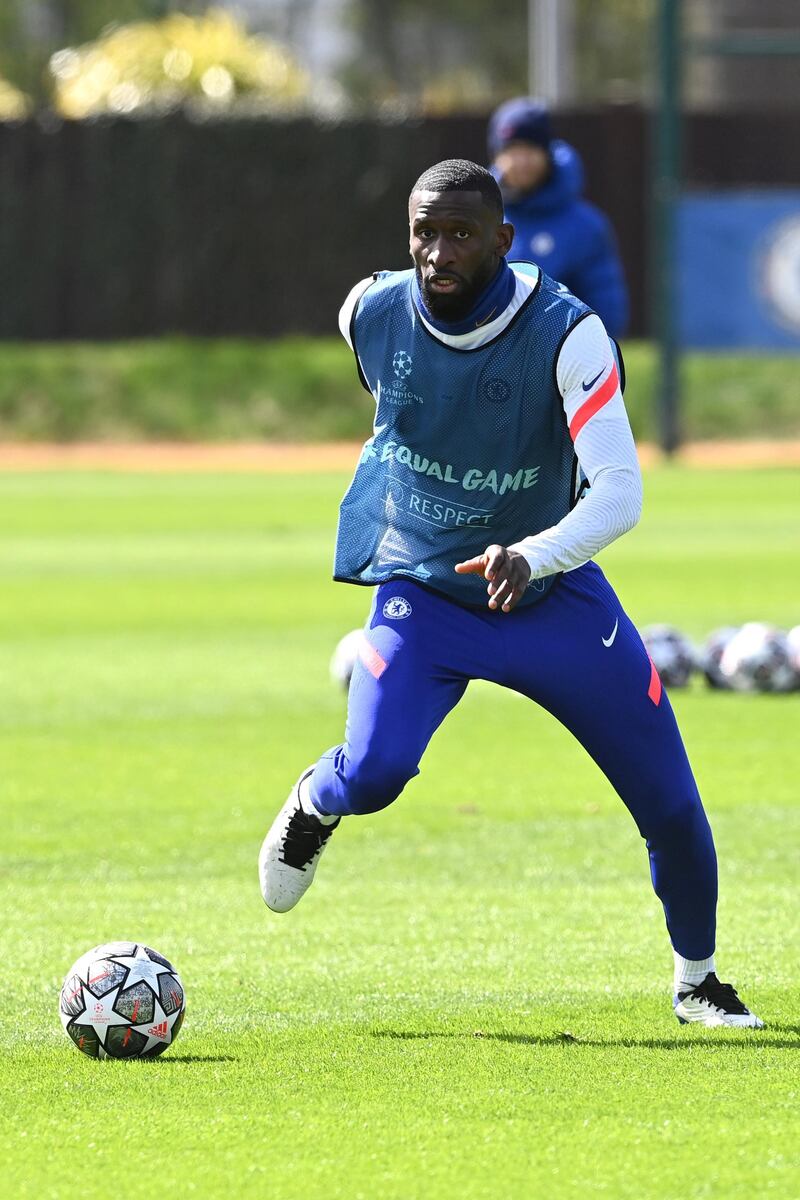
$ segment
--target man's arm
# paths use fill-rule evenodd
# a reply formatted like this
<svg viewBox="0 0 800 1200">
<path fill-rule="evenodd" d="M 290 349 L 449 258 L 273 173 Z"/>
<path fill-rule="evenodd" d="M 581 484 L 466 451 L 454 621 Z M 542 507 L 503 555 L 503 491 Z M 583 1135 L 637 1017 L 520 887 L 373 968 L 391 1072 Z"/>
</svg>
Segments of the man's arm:
<svg viewBox="0 0 800 1200">
<path fill-rule="evenodd" d="M 340 310 L 338 320 L 340 332 L 351 349 L 355 351 L 352 333 L 353 324 L 360 299 L 369 286 L 374 282 L 374 277 L 370 276 L 358 282 L 350 291 Z"/>
<path fill-rule="evenodd" d="M 598 317 L 591 315 L 580 321 L 564 340 L 556 366 L 556 376 L 567 422 L 577 455 L 591 488 L 563 519 L 551 528 L 507 547 L 491 546 L 480 556 L 456 565 L 456 572 L 482 574 L 489 582 L 489 607 L 510 611 L 520 598 L 530 580 L 578 568 L 635 525 L 641 513 L 642 495 L 641 474 L 630 427 L 623 403 L 616 363 L 607 334 Z"/>
</svg>

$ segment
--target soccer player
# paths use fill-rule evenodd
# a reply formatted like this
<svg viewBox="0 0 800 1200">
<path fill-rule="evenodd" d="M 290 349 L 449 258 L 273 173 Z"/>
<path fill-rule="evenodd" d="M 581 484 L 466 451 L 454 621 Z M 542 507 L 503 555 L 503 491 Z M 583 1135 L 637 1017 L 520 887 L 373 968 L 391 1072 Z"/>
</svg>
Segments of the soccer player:
<svg viewBox="0 0 800 1200">
<path fill-rule="evenodd" d="M 674 1008 L 680 1022 L 758 1027 L 763 1024 L 715 974 L 716 859 L 712 836 L 667 696 L 639 636 L 592 557 L 637 522 L 641 506 L 641 475 L 622 398 L 623 364 L 596 313 L 531 263 L 505 261 L 515 231 L 504 219 L 499 186 L 488 171 L 467 160 L 448 160 L 431 167 L 415 183 L 409 201 L 411 270 L 379 273 L 355 285 L 339 314 L 342 333 L 354 351 L 359 376 L 376 400 L 375 425 L 341 506 L 335 558 L 335 578 L 375 588 L 351 685 L 344 742 L 323 754 L 298 780 L 264 840 L 259 861 L 261 892 L 271 910 L 292 909 L 311 883 L 323 850 L 342 817 L 373 813 L 394 802 L 412 776 L 433 733 L 476 677 L 513 688 L 547 709 L 575 735 L 611 781 L 646 839 L 653 885 L 663 905 L 674 952 Z"/>
</svg>

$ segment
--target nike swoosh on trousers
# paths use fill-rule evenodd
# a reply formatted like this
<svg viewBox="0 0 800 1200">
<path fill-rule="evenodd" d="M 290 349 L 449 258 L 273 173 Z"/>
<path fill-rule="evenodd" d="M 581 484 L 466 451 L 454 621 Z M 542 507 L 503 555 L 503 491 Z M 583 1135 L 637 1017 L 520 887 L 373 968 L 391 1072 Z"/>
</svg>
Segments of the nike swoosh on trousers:
<svg viewBox="0 0 800 1200">
<path fill-rule="evenodd" d="M 617 633 L 618 627 L 618 619 L 617 619 L 611 634 L 608 639 L 602 637 L 601 639 L 603 643 L 607 648 L 611 646 L 615 639 Z"/>
</svg>

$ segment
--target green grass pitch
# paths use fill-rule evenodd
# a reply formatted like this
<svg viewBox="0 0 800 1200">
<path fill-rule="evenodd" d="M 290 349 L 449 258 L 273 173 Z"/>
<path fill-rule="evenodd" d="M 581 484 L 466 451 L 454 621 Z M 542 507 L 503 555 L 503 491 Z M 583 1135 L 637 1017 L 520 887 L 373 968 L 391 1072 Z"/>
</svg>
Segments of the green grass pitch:
<svg viewBox="0 0 800 1200">
<path fill-rule="evenodd" d="M 346 481 L 339 476 L 28 474 L 1 477 L 0 742 L 2 953 L 0 957 L 0 1178 L 8 1197 L 274 1197 L 283 1200 L 429 1200 L 440 1197 L 787 1198 L 800 1196 L 797 886 L 800 698 L 711 694 L 699 683 L 673 698 L 716 835 L 721 871 L 718 966 L 769 1025 L 762 1033 L 679 1028 L 670 1007 L 671 955 L 636 828 L 590 759 L 548 715 L 503 691 L 476 684 L 433 741 L 420 776 L 390 811 L 343 823 L 304 902 L 288 916 L 270 915 L 258 895 L 256 859 L 262 835 L 299 771 L 341 736 L 345 703 L 327 679 L 328 659 L 338 636 L 362 622 L 369 594 L 329 582 L 336 503 Z M 601 559 L 636 622 L 670 621 L 697 638 L 719 624 L 761 618 L 789 626 L 800 619 L 796 473 L 664 468 L 648 473 L 644 521 Z M 85 948 L 119 937 L 143 940 L 172 958 L 187 985 L 188 1017 L 175 1047 L 155 1063 L 94 1062 L 78 1054 L 62 1033 L 55 1006 L 64 971 Z"/>
</svg>

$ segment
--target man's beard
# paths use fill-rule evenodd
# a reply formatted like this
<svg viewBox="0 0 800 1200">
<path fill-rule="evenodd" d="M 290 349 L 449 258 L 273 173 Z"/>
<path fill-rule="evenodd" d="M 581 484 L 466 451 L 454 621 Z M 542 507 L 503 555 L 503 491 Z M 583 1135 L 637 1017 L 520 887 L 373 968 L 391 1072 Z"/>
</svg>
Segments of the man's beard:
<svg viewBox="0 0 800 1200">
<path fill-rule="evenodd" d="M 417 266 L 416 272 L 417 281 L 424 304 L 433 317 L 445 323 L 457 323 L 467 317 L 472 310 L 478 298 L 486 286 L 487 281 L 469 284 L 453 294 L 442 294 L 431 291 L 421 271 Z"/>
</svg>

